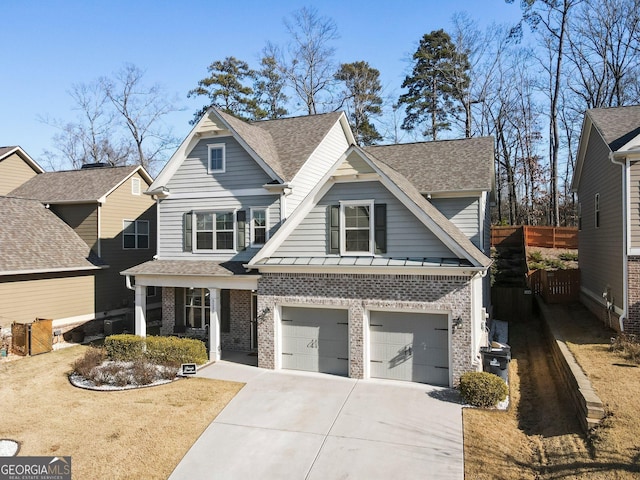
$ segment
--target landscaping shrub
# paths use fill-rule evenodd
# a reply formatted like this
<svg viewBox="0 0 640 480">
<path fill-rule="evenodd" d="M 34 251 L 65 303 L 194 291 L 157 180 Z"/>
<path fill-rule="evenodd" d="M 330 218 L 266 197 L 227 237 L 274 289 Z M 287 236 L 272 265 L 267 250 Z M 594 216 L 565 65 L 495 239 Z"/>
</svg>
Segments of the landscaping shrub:
<svg viewBox="0 0 640 480">
<path fill-rule="evenodd" d="M 160 365 L 178 366 L 183 363 L 190 363 L 203 364 L 207 362 L 207 354 L 205 345 L 202 341 L 195 339 L 173 337 L 153 336 L 146 337 L 146 358 Z"/>
<path fill-rule="evenodd" d="M 73 371 L 78 374 L 86 378 L 90 376 L 92 370 L 103 362 L 106 357 L 106 353 L 103 348 L 89 347 L 83 356 L 77 359 L 72 365 Z"/>
<path fill-rule="evenodd" d="M 144 350 L 145 340 L 141 336 L 126 334 L 119 334 L 117 335 L 112 335 L 105 338 L 104 345 L 108 356 L 111 360 L 132 361 L 144 357 Z"/>
<path fill-rule="evenodd" d="M 543 257 L 541 251 L 530 251 L 528 255 L 528 260 L 534 262 L 541 262 L 543 261 Z"/>
<path fill-rule="evenodd" d="M 564 252 L 559 254 L 559 259 L 565 261 L 578 261 L 578 253 L 574 252 Z"/>
<path fill-rule="evenodd" d="M 459 389 L 464 401 L 469 404 L 480 407 L 494 407 L 501 401 L 505 400 L 508 394 L 508 389 L 504 380 L 496 375 L 488 372 L 469 372 L 462 375 L 460 379 Z"/>
<path fill-rule="evenodd" d="M 635 363 L 640 364 L 640 343 L 635 335 L 631 334 L 621 334 L 611 339 L 610 351 L 619 353 L 626 359 Z"/>
<path fill-rule="evenodd" d="M 133 380 L 136 384 L 141 385 L 148 385 L 154 382 L 159 374 L 155 364 L 152 363 L 143 359 L 138 359 L 133 362 L 132 369 L 132 374 Z"/>
</svg>

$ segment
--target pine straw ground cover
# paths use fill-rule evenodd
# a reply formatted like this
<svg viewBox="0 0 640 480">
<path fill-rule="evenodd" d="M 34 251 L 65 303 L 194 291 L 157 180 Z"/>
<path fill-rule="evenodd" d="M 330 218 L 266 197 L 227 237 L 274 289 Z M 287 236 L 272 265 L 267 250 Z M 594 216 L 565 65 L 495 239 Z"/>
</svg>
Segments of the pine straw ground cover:
<svg viewBox="0 0 640 480">
<path fill-rule="evenodd" d="M 80 389 L 72 386 L 67 377 L 72 363 L 84 353 L 87 347 L 72 347 L 41 355 L 0 364 L 0 438 L 9 438 L 21 442 L 19 456 L 42 456 L 55 455 L 72 457 L 73 479 L 166 479 L 203 431 L 241 388 L 244 384 L 197 378 L 182 379 L 166 385 L 126 391 L 99 392 Z"/>
<path fill-rule="evenodd" d="M 640 402 L 640 368 L 608 348 L 613 331 L 606 328 L 579 304 L 568 307 L 553 307 L 562 309 L 564 332 L 569 347 L 588 376 L 606 408 L 607 416 L 601 426 L 594 430 L 588 439 L 582 434 L 572 406 L 557 378 L 542 333 L 542 328 L 539 320 L 510 324 L 510 339 L 513 357 L 510 367 L 510 408 L 506 411 L 464 409 L 465 479 L 631 479 L 640 478 L 640 417 L 637 413 Z"/>
</svg>

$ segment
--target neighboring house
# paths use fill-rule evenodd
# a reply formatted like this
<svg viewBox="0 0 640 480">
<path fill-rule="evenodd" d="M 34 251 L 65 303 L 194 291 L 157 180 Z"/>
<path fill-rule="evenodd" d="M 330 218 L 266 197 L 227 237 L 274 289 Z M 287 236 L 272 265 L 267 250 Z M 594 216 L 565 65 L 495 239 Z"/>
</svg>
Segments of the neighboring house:
<svg viewBox="0 0 640 480">
<path fill-rule="evenodd" d="M 0 147 L 0 195 L 6 195 L 10 192 L 38 174 L 45 172 L 20 146 L 9 146 L 7 147 Z"/>
<path fill-rule="evenodd" d="M 104 266 L 100 260 L 73 230 L 39 201 L 0 196 L 0 328 L 8 328 L 14 321 L 22 323 L 33 322 L 37 317 L 74 321 L 94 316 L 95 279 Z"/>
<path fill-rule="evenodd" d="M 581 273 L 581 301 L 612 328 L 632 334 L 640 334 L 640 208 L 640 106 L 588 110 L 584 117 L 572 189 L 578 196 L 579 234 L 579 265 Z"/>
<path fill-rule="evenodd" d="M 487 202 L 492 184 L 493 146 L 491 138 L 382 147 L 358 148 L 343 112 L 247 123 L 212 108 L 193 129 L 148 190 L 158 198 L 159 235 L 157 259 L 126 270 L 122 274 L 136 279 L 136 332 L 145 335 L 144 290 L 147 286 L 162 287 L 162 333 L 169 334 L 188 330 L 208 332 L 211 359 L 219 359 L 221 350 L 257 350 L 259 366 L 337 373 L 357 378 L 381 377 L 445 385 L 455 385 L 463 372 L 482 369 L 479 348 L 485 341 L 485 313 L 488 306 L 488 251 Z"/>
<path fill-rule="evenodd" d="M 86 166 L 80 170 L 48 172 L 36 176 L 11 192 L 10 196 L 37 200 L 47 207 L 74 230 L 77 234 L 108 267 L 95 273 L 95 295 L 91 296 L 92 309 L 83 317 L 83 321 L 98 319 L 92 326 L 87 325 L 90 329 L 101 330 L 103 318 L 126 317 L 130 312 L 131 324 L 133 319 L 134 291 L 128 289 L 119 271 L 151 259 L 155 253 L 156 239 L 156 208 L 154 199 L 142 193 L 152 184 L 152 179 L 141 166 L 109 167 L 99 164 Z M 159 318 L 160 297 L 152 287 L 149 301 L 150 307 L 155 308 Z M 64 243 L 56 243 L 55 248 L 64 249 Z M 53 317 L 42 311 L 41 316 Z"/>
</svg>

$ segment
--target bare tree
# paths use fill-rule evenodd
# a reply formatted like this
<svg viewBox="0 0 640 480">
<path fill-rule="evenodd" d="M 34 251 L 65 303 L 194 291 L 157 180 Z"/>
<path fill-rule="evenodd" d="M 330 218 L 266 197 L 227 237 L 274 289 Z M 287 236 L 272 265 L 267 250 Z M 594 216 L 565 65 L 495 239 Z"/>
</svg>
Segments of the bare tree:
<svg viewBox="0 0 640 480">
<path fill-rule="evenodd" d="M 100 81 L 101 87 L 105 95 L 119 114 L 118 118 L 127 129 L 134 144 L 136 159 L 137 163 L 150 170 L 152 165 L 159 161 L 162 154 L 177 145 L 177 140 L 172 136 L 171 131 L 163 122 L 163 117 L 177 110 L 167 98 L 166 93 L 159 84 L 148 86 L 143 85 L 144 71 L 132 64 L 125 64 L 121 70 L 117 72 L 113 78 L 102 77 Z"/>
<path fill-rule="evenodd" d="M 304 7 L 292 14 L 284 23 L 291 39 L 287 49 L 287 58 L 280 60 L 282 71 L 296 94 L 304 104 L 309 115 L 318 113 L 320 105 L 328 100 L 322 98 L 322 92 L 327 93 L 334 81 L 334 74 L 336 70 L 333 58 L 336 49 L 330 43 L 339 38 L 336 24 L 331 18 L 320 15 L 314 7 Z"/>
</svg>

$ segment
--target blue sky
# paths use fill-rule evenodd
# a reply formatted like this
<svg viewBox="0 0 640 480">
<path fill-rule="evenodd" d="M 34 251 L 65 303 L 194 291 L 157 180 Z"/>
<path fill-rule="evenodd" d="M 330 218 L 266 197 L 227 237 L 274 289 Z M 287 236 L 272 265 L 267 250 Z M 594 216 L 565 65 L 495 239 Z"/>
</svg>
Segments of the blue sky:
<svg viewBox="0 0 640 480">
<path fill-rule="evenodd" d="M 207 75 L 206 67 L 213 61 L 234 55 L 256 67 L 258 56 L 267 41 L 282 45 L 288 40 L 282 19 L 303 6 L 314 5 L 320 14 L 331 17 L 337 24 L 340 37 L 335 43 L 337 62 L 367 61 L 381 72 L 381 79 L 386 93 L 397 97 L 401 92 L 400 86 L 410 65 L 408 61 L 422 35 L 438 28 L 449 29 L 452 15 L 456 12 L 467 12 L 483 26 L 493 23 L 515 24 L 520 16 L 519 1 L 507 5 L 504 0 L 432 0 L 391 2 L 376 0 L 326 0 L 322 2 L 240 0 L 235 2 L 147 0 L 1 0 L 0 57 L 4 71 L 0 78 L 0 146 L 19 145 L 45 166 L 44 149 L 53 149 L 54 128 L 41 122 L 38 118 L 49 117 L 72 121 L 76 115 L 68 92 L 74 83 L 89 82 L 103 75 L 110 75 L 128 61 L 146 71 L 145 84 L 160 83 L 170 95 L 175 95 L 184 111 L 173 113 L 167 120 L 177 137 L 184 138 L 191 128 L 188 124 L 194 111 L 203 104 L 204 98 L 187 99 L 185 94 Z"/>
</svg>

